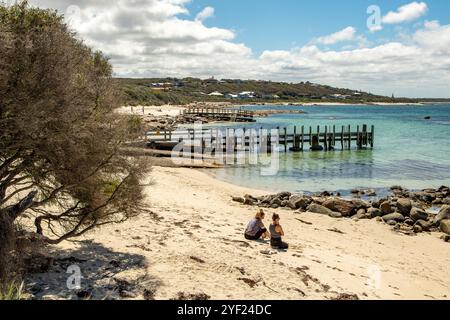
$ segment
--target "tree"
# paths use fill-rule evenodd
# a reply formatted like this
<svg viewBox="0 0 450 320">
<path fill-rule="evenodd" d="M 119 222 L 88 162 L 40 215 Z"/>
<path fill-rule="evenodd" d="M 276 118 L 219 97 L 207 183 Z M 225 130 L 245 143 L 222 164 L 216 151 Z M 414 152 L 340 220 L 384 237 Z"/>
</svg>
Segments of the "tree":
<svg viewBox="0 0 450 320">
<path fill-rule="evenodd" d="M 54 11 L 29 7 L 26 1 L 9 7 L 0 5 L 0 241 L 7 238 L 18 218 L 26 214 L 33 218 L 36 232 L 41 235 L 48 243 L 55 244 L 67 239 L 79 236 L 96 227 L 109 223 L 121 222 L 140 213 L 143 196 L 139 182 L 143 164 L 134 159 L 121 155 L 121 146 L 137 136 L 139 128 L 131 128 L 129 119 L 116 115 L 113 111 L 119 101 L 109 62 L 101 53 L 92 51 L 64 24 L 63 18 Z M 0 244 L 0 255 L 4 255 L 8 249 Z"/>
</svg>

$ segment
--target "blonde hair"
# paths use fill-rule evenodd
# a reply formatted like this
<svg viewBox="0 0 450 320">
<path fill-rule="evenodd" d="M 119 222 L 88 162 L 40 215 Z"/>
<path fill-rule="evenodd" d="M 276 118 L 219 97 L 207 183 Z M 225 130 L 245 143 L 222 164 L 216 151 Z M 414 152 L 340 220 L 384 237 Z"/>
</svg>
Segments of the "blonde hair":
<svg viewBox="0 0 450 320">
<path fill-rule="evenodd" d="M 259 220 L 263 220 L 263 219 L 265 215 L 265 213 L 264 212 L 261 208 L 256 215 L 255 218 Z"/>
</svg>

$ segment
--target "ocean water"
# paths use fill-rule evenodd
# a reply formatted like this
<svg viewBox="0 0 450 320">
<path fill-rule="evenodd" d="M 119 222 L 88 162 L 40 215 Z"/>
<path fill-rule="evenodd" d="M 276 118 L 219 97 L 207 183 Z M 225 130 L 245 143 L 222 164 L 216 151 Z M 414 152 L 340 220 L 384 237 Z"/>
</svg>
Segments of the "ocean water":
<svg viewBox="0 0 450 320">
<path fill-rule="evenodd" d="M 352 131 L 356 130 L 356 125 L 375 125 L 375 144 L 374 149 L 341 151 L 338 143 L 337 150 L 328 152 L 280 153 L 279 168 L 276 174 L 267 176 L 262 174 L 261 167 L 257 165 L 231 167 L 210 171 L 216 178 L 239 185 L 266 190 L 300 192 L 339 191 L 347 193 L 354 188 L 372 188 L 381 192 L 393 185 L 401 185 L 410 189 L 420 189 L 450 184 L 450 104 L 444 105 L 409 106 L 314 106 L 292 107 L 281 106 L 261 107 L 250 106 L 244 108 L 252 110 L 273 108 L 277 109 L 304 110 L 308 114 L 283 114 L 257 119 L 257 124 L 239 125 L 249 127 L 263 127 L 268 128 L 302 126 L 337 126 L 338 132 L 343 125 L 352 125 Z M 424 117 L 432 117 L 426 121 Z"/>
</svg>

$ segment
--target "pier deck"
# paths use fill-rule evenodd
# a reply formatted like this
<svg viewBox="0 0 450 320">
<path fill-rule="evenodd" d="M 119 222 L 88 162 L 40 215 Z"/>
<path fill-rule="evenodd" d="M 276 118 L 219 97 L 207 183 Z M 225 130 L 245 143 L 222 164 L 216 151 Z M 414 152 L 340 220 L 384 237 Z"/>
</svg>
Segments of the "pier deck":
<svg viewBox="0 0 450 320">
<path fill-rule="evenodd" d="M 218 108 L 189 108 L 182 111 L 182 115 L 190 115 L 207 117 L 216 119 L 221 121 L 240 122 L 255 122 L 254 117 L 255 117 L 255 113 L 251 111 L 243 110 L 230 109 Z"/>
<path fill-rule="evenodd" d="M 357 126 L 353 132 L 351 126 L 342 126 L 339 128 L 332 126 L 317 127 L 317 128 L 301 126 L 302 127 L 268 129 L 258 128 L 220 128 L 196 130 L 194 129 L 188 129 L 172 131 L 167 130 L 146 132 L 146 137 L 147 143 L 150 148 L 162 150 L 171 150 L 176 146 L 182 144 L 188 147 L 196 148 L 200 148 L 202 154 L 206 150 L 217 150 L 235 151 L 250 150 L 256 147 L 261 148 L 270 152 L 275 145 L 279 151 L 289 152 L 300 152 L 308 150 L 319 151 L 330 151 L 338 149 L 345 150 L 351 150 L 353 146 L 359 149 L 374 147 L 375 133 L 375 129 L 372 125 L 370 132 L 367 125 Z"/>
</svg>

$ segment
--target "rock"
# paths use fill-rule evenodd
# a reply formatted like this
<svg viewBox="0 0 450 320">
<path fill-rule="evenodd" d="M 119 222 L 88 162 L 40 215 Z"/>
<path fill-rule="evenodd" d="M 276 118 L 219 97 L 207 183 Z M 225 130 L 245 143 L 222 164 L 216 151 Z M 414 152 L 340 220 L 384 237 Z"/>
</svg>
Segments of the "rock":
<svg viewBox="0 0 450 320">
<path fill-rule="evenodd" d="M 342 214 L 342 216 L 346 217 L 350 216 L 354 213 L 355 207 L 353 203 L 339 198 L 330 198 L 323 203 L 323 206 L 335 212 L 338 212 Z"/>
<path fill-rule="evenodd" d="M 392 213 L 392 210 L 391 205 L 389 201 L 386 201 L 380 204 L 380 209 L 384 216 L 385 215 Z"/>
<path fill-rule="evenodd" d="M 281 206 L 282 204 L 282 202 L 278 196 L 274 198 L 270 203 L 271 207 L 276 206 L 277 206 L 277 208 Z"/>
<path fill-rule="evenodd" d="M 450 235 L 450 219 L 445 219 L 440 222 L 440 230 L 448 235 Z"/>
<path fill-rule="evenodd" d="M 366 191 L 365 192 L 366 196 L 370 197 L 374 197 L 378 195 L 377 194 L 375 190 L 371 189 L 370 189 Z"/>
<path fill-rule="evenodd" d="M 269 208 L 276 209 L 280 208 L 281 204 L 280 202 L 280 204 L 276 203 L 273 204 L 269 206 L 271 207 Z"/>
<path fill-rule="evenodd" d="M 241 197 L 232 197 L 232 199 L 234 202 L 243 203 L 245 202 L 245 199 Z"/>
<path fill-rule="evenodd" d="M 261 203 L 266 204 L 270 204 L 270 203 L 274 197 L 275 196 L 269 195 L 264 197 L 263 198 L 261 201 Z"/>
<path fill-rule="evenodd" d="M 400 198 L 402 199 L 398 199 L 397 204 L 397 211 L 405 216 L 409 215 L 412 208 L 412 204 L 410 200 L 405 198 Z"/>
<path fill-rule="evenodd" d="M 446 205 L 450 205 L 450 198 L 448 197 L 442 200 L 442 204 Z"/>
<path fill-rule="evenodd" d="M 257 199 L 256 199 L 250 195 L 245 195 L 244 198 L 244 205 L 251 205 L 251 206 L 255 204 L 256 201 L 257 203 Z"/>
<path fill-rule="evenodd" d="M 421 226 L 416 224 L 415 226 L 414 224 L 413 231 L 416 233 L 422 233 L 423 231 L 422 227 Z"/>
<path fill-rule="evenodd" d="M 333 212 L 329 214 L 330 217 L 335 218 L 341 218 L 344 216 L 339 212 Z"/>
<path fill-rule="evenodd" d="M 428 213 L 427 213 L 423 210 L 413 207 L 410 212 L 410 216 L 414 221 L 423 220 L 428 220 Z"/>
<path fill-rule="evenodd" d="M 435 218 L 434 220 L 434 224 L 439 224 L 442 220 L 446 219 L 450 219 L 450 205 L 446 205 L 444 206 L 443 206 L 438 214 Z"/>
<path fill-rule="evenodd" d="M 403 191 L 403 187 L 399 186 L 393 186 L 389 189 L 391 189 L 391 191 L 398 190 Z"/>
<path fill-rule="evenodd" d="M 431 226 L 431 223 L 428 222 L 424 220 L 416 220 L 418 221 L 414 224 L 419 226 L 421 227 L 423 231 L 429 231 Z"/>
<path fill-rule="evenodd" d="M 360 199 L 352 199 L 352 202 L 356 209 L 358 210 L 363 208 L 366 209 L 370 207 L 370 204 L 367 202 Z"/>
<path fill-rule="evenodd" d="M 443 242 L 450 242 L 450 235 L 444 235 L 440 238 L 443 240 L 445 241 Z"/>
<path fill-rule="evenodd" d="M 385 222 L 393 221 L 397 222 L 401 222 L 405 221 L 405 217 L 401 214 L 397 212 L 389 214 L 386 215 L 382 215 L 384 216 L 382 217 Z"/>
<path fill-rule="evenodd" d="M 397 222 L 393 220 L 390 220 L 386 222 L 388 225 L 392 226 L 396 226 L 397 224 Z"/>
<path fill-rule="evenodd" d="M 443 198 L 437 198 L 431 203 L 434 205 L 440 205 L 444 204 L 443 202 Z"/>
<path fill-rule="evenodd" d="M 370 214 L 371 218 L 381 217 L 383 214 L 380 209 L 374 208 L 369 208 L 367 211 L 368 214 Z"/>
<path fill-rule="evenodd" d="M 289 198 L 292 194 L 289 192 L 282 192 L 278 194 L 277 193 L 276 198 L 285 199 L 283 200 L 288 200 Z"/>
<path fill-rule="evenodd" d="M 304 209 L 307 207 L 307 203 L 306 199 L 300 196 L 292 195 L 294 196 L 291 196 L 288 202 L 287 206 L 294 210 L 300 209 Z"/>
<path fill-rule="evenodd" d="M 307 208 L 307 211 L 313 213 L 328 215 L 330 215 L 334 212 L 333 211 L 321 205 L 315 203 L 311 203 Z"/>
<path fill-rule="evenodd" d="M 353 216 L 353 219 L 359 219 L 357 220 L 367 219 L 368 217 L 367 213 L 366 215 L 366 210 L 364 209 L 359 209 L 356 214 L 356 215 Z"/>
<path fill-rule="evenodd" d="M 413 219 L 409 218 L 408 218 L 403 222 L 406 224 L 410 226 L 412 226 L 416 223 L 415 222 Z"/>
</svg>

